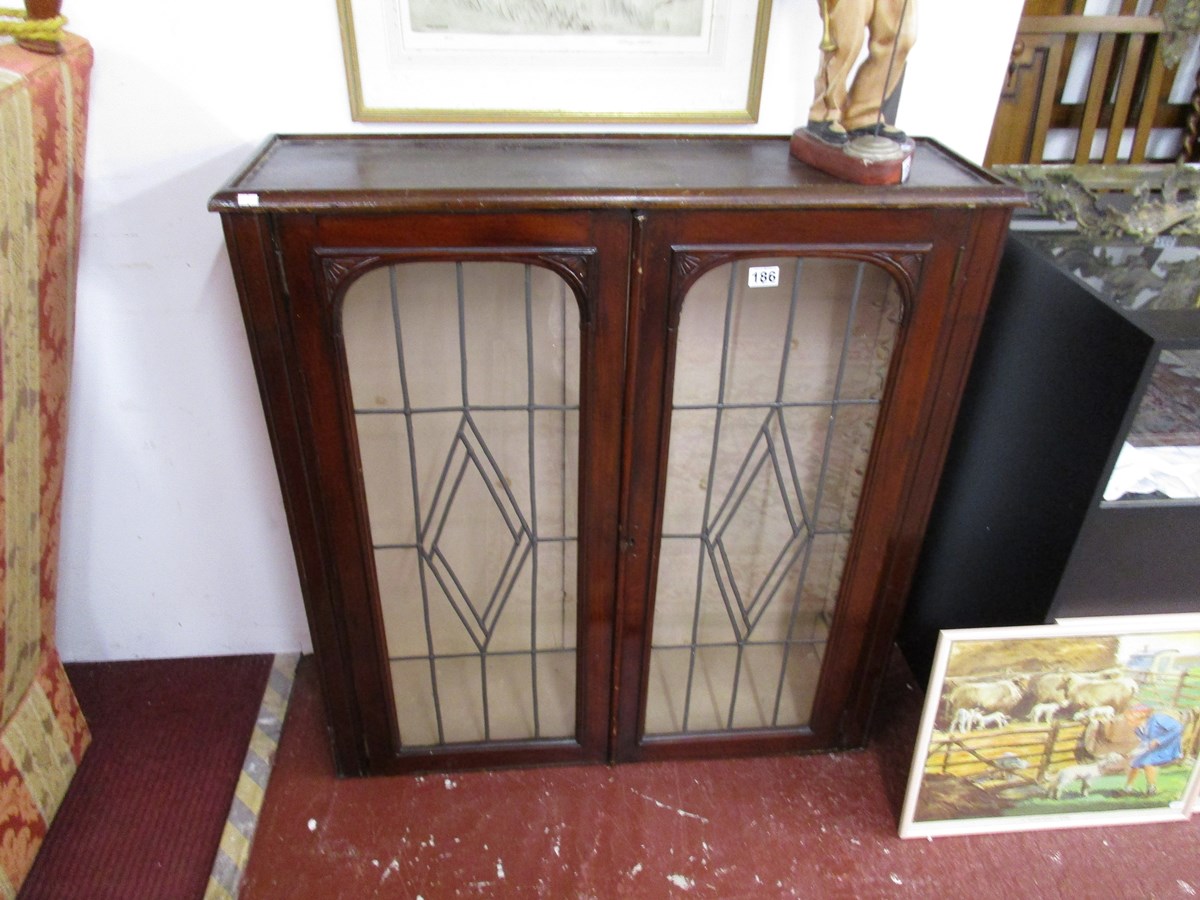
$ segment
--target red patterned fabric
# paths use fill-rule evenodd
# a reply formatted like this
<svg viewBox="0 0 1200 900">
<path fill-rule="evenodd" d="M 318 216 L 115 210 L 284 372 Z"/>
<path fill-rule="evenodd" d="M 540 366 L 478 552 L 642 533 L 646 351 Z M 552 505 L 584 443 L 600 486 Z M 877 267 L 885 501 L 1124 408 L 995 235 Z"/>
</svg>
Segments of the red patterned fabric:
<svg viewBox="0 0 1200 900">
<path fill-rule="evenodd" d="M 14 881 L 18 884 L 28 870 L 45 835 L 47 827 L 26 785 L 25 778 L 10 753 L 0 745 L 0 830 L 0 867 L 10 884 Z"/>
<path fill-rule="evenodd" d="M 37 683 L 47 696 L 55 721 L 68 741 L 68 748 L 76 767 L 81 760 L 90 740 L 90 732 L 56 649 L 45 655 Z"/>
<path fill-rule="evenodd" d="M 61 56 L 35 54 L 10 43 L 0 44 L 0 325 L 0 545 L 0 797 L 0 896 L 13 897 L 28 871 L 91 737 L 55 648 L 55 603 L 68 392 L 70 372 L 88 82 L 92 61 L 91 47 L 80 38 L 68 36 Z"/>
</svg>

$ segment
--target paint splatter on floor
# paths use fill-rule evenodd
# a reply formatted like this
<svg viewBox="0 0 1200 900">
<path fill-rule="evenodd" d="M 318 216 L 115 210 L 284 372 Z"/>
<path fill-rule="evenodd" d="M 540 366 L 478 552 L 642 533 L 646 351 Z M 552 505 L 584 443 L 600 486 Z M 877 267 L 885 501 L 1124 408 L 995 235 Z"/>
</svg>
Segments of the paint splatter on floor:
<svg viewBox="0 0 1200 900">
<path fill-rule="evenodd" d="M 1085 883 L 1091 896 L 1196 896 L 1195 851 L 1200 835 L 1200 817 L 1190 822 L 903 841 L 897 837 L 897 821 L 920 714 L 921 694 L 900 682 L 880 701 L 876 737 L 867 751 L 830 755 L 456 773 L 452 776 L 339 779 L 333 775 L 315 681 L 302 666 L 240 900 L 308 895 L 333 898 L 495 896 L 628 898 L 861 896 L 868 897 L 970 896 L 982 900 L 1069 894 Z M 311 819 L 320 823 L 316 834 L 304 826 Z"/>
</svg>

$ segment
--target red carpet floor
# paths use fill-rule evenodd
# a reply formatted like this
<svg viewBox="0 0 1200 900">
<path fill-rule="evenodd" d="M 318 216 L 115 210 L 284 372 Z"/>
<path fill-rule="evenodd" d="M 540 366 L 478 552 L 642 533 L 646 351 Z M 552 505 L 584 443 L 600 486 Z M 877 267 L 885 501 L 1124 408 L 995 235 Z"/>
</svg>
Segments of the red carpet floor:
<svg viewBox="0 0 1200 900">
<path fill-rule="evenodd" d="M 522 770 L 437 776 L 338 780 L 333 776 L 312 659 L 302 659 L 241 896 L 243 900 L 298 898 L 586 897 L 847 898 L 1190 898 L 1200 893 L 1200 818 L 1178 823 L 902 841 L 895 833 L 920 712 L 921 695 L 902 663 L 893 664 L 877 718 L 875 741 L 863 752 L 802 757 Z"/>
<path fill-rule="evenodd" d="M 19 896 L 23 900 L 50 898 L 54 900 L 187 900 L 203 896 L 273 660 L 270 655 L 67 665 L 67 669 L 93 733 L 93 741 L 51 828 L 48 837 Z"/>
</svg>

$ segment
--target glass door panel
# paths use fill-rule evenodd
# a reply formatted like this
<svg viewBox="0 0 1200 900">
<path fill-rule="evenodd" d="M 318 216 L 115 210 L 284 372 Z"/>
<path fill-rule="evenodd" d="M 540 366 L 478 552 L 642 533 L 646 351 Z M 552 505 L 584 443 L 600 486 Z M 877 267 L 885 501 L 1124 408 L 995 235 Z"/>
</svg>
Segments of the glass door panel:
<svg viewBox="0 0 1200 900">
<path fill-rule="evenodd" d="M 368 272 L 349 288 L 343 305 L 343 332 L 397 726 L 403 748 L 568 738 L 576 731 L 576 635 L 580 348 L 579 312 L 574 293 L 556 273 L 520 262 L 406 262 Z"/>
<path fill-rule="evenodd" d="M 704 273 L 684 298 L 678 332 L 661 545 L 658 568 L 644 734 L 650 736 L 805 727 L 809 721 L 902 309 L 899 291 L 887 272 L 863 262 L 820 258 L 745 259 Z"/>
</svg>

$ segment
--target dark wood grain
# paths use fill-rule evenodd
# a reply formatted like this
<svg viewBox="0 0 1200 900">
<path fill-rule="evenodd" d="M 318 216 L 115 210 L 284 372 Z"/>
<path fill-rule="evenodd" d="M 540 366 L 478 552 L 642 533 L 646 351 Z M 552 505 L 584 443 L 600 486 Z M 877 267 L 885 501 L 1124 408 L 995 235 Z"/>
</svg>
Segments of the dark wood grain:
<svg viewBox="0 0 1200 900">
<path fill-rule="evenodd" d="M 939 206 L 970 203 L 1003 206 L 1022 201 L 1024 196 L 930 141 L 918 140 L 909 180 L 903 185 L 866 188 L 837 180 L 790 157 L 787 138 L 679 138 L 491 137 L 469 136 L 407 138 L 392 136 L 319 137 L 283 136 L 268 142 L 248 165 L 211 199 L 210 210 L 251 212 L 333 211 L 383 212 L 449 210 L 588 208 L 750 208 L 827 205 L 878 208 L 931 204 Z"/>
</svg>

